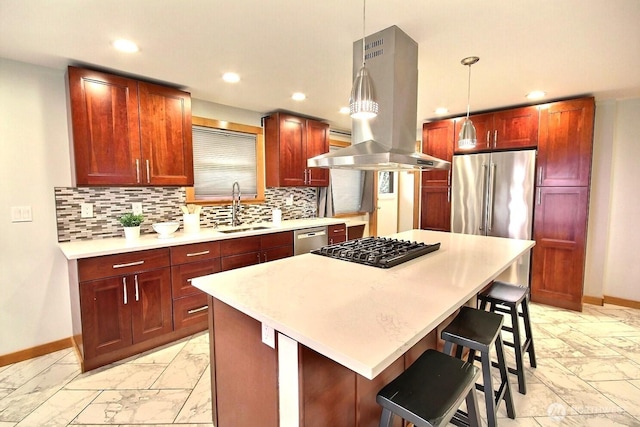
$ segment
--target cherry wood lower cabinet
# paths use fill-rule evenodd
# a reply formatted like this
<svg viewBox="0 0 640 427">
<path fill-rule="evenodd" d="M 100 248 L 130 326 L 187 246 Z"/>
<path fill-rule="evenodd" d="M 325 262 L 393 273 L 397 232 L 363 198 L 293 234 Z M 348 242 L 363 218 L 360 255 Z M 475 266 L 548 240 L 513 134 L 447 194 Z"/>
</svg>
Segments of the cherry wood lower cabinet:
<svg viewBox="0 0 640 427">
<path fill-rule="evenodd" d="M 285 232 L 273 233 L 256 236 L 242 237 L 221 241 L 221 270 L 225 271 L 246 266 L 272 261 L 282 258 L 293 256 L 293 232 L 287 231 Z"/>
<path fill-rule="evenodd" d="M 583 284 L 586 249 L 586 237 L 588 206 L 588 187 L 541 187 L 537 189 L 534 225 L 534 237 L 536 244 L 533 249 L 532 262 L 531 293 L 532 301 L 580 311 L 582 307 Z"/>
<path fill-rule="evenodd" d="M 275 427 L 279 426 L 278 357 L 277 350 L 262 343 L 261 323 L 209 295 L 210 340 L 213 423 L 219 427 L 230 427 L 250 425 L 258 425 L 262 427 Z M 406 369 L 424 350 L 437 347 L 437 331 L 434 330 L 372 380 L 367 379 L 326 357 L 302 345 L 298 345 L 298 373 L 300 426 L 309 427 L 343 426 L 366 427 L 378 427 L 381 408 L 376 402 L 376 394 L 385 385 Z M 401 427 L 402 421 L 397 417 L 393 427 Z"/>
<path fill-rule="evenodd" d="M 347 231 L 346 224 L 338 224 L 334 225 L 329 225 L 327 229 L 328 229 L 328 244 L 334 244 L 344 242 L 347 240 Z"/>
<path fill-rule="evenodd" d="M 439 231 L 451 231 L 451 187 L 431 187 L 423 186 L 421 190 L 420 229 Z"/>
</svg>

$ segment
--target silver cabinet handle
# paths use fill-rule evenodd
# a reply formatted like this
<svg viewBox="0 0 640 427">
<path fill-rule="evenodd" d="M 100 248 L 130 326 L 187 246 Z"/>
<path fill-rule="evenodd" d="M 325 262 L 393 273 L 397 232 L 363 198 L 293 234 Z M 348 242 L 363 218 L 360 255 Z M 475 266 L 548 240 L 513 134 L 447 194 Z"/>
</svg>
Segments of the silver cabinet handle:
<svg viewBox="0 0 640 427">
<path fill-rule="evenodd" d="M 194 279 L 190 278 L 185 281 L 188 283 L 192 283 L 190 282 Z"/>
<path fill-rule="evenodd" d="M 448 172 L 447 181 L 447 185 L 450 186 L 451 184 L 451 168 Z"/>
<path fill-rule="evenodd" d="M 447 202 L 450 203 L 451 203 L 451 187 L 449 187 L 447 191 Z"/>
<path fill-rule="evenodd" d="M 261 263 L 261 257 L 260 253 L 257 254 L 258 262 L 259 263 Z"/>
<path fill-rule="evenodd" d="M 538 185 L 542 185 L 542 182 L 543 168 L 544 167 L 540 166 L 538 172 Z"/>
<path fill-rule="evenodd" d="M 135 300 L 138 301 L 139 301 L 139 291 L 138 278 L 137 273 L 134 277 L 135 289 Z"/>
<path fill-rule="evenodd" d="M 490 130 L 488 130 L 486 136 L 486 147 L 489 148 L 490 146 Z"/>
<path fill-rule="evenodd" d="M 268 259 L 266 251 L 264 254 L 264 262 L 268 262 Z"/>
<path fill-rule="evenodd" d="M 150 183 L 150 163 L 148 159 L 146 161 L 147 182 L 148 183 Z"/>
<path fill-rule="evenodd" d="M 304 184 L 308 183 L 307 182 L 307 169 L 304 169 Z"/>
<path fill-rule="evenodd" d="M 208 305 L 206 305 L 199 308 L 193 309 L 187 311 L 187 314 L 194 314 L 199 312 L 204 311 L 208 309 Z"/>
<path fill-rule="evenodd" d="M 136 164 L 136 179 L 137 183 L 140 183 L 140 164 L 139 159 L 137 159 L 135 160 Z"/>
<path fill-rule="evenodd" d="M 537 205 L 540 205 L 541 203 L 541 190 L 539 187 L 537 190 Z"/>
<path fill-rule="evenodd" d="M 187 257 L 199 256 L 208 254 L 211 252 L 208 250 L 203 251 L 194 253 L 187 253 Z"/>
<path fill-rule="evenodd" d="M 497 141 L 498 131 L 496 130 L 494 130 L 494 148 L 498 147 L 497 146 Z"/>
<path fill-rule="evenodd" d="M 127 305 L 128 301 L 127 294 L 128 293 L 127 290 L 126 277 L 123 277 L 122 280 L 123 284 L 124 298 L 124 302 L 123 300 L 124 305 Z"/>
<path fill-rule="evenodd" d="M 113 265 L 112 268 L 115 269 L 133 266 L 145 264 L 143 263 L 146 261 L 142 260 L 141 261 L 131 262 L 130 263 L 118 264 Z"/>
<path fill-rule="evenodd" d="M 312 170 L 310 169 L 308 169 L 308 182 L 306 183 L 311 184 L 312 180 Z"/>
</svg>

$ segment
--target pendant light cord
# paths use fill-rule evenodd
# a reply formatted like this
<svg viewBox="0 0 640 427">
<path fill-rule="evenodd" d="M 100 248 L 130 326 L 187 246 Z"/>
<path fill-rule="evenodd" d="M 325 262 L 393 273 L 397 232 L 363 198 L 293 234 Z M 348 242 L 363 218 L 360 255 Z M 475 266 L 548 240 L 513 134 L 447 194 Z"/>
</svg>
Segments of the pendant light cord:
<svg viewBox="0 0 640 427">
<path fill-rule="evenodd" d="M 467 119 L 469 118 L 470 110 L 470 84 L 471 68 L 471 64 L 469 64 L 468 67 L 469 67 L 468 78 L 468 95 L 467 114 Z"/>
<path fill-rule="evenodd" d="M 365 65 L 365 33 L 366 13 L 366 0 L 363 0 L 363 27 L 362 48 L 362 67 L 366 66 Z"/>
</svg>

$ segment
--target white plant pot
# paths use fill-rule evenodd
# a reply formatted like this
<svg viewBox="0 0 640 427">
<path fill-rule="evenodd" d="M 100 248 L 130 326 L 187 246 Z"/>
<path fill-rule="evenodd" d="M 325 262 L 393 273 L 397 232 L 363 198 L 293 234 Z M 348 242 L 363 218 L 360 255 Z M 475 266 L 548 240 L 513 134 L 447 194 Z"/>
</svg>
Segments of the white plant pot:
<svg viewBox="0 0 640 427">
<path fill-rule="evenodd" d="M 134 227 L 124 227 L 124 231 L 125 237 L 128 240 L 135 240 L 139 239 L 140 233 L 140 226 L 136 226 Z"/>
</svg>

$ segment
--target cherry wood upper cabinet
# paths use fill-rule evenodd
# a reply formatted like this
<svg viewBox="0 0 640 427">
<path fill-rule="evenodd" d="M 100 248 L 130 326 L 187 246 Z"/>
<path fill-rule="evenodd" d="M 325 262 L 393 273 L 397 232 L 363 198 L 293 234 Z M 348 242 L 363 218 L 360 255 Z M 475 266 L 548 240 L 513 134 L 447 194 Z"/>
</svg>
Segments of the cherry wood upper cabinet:
<svg viewBox="0 0 640 427">
<path fill-rule="evenodd" d="M 266 185 L 270 187 L 305 186 L 328 186 L 328 170 L 319 168 L 307 168 L 307 159 L 329 151 L 329 124 L 280 112 L 276 112 L 264 119 L 265 139 Z"/>
<path fill-rule="evenodd" d="M 73 141 L 76 186 L 145 185 L 188 186 L 193 185 L 193 160 L 191 126 L 191 105 L 190 94 L 175 89 L 142 82 L 123 77 L 81 68 L 68 67 L 69 95 Z"/>
<path fill-rule="evenodd" d="M 423 124 L 422 135 L 422 153 L 426 154 L 451 162 L 453 154 L 454 134 L 455 123 L 453 119 L 432 122 Z M 421 173 L 423 186 L 436 186 L 441 187 L 450 185 L 450 170 L 436 170 L 432 171 L 426 171 Z"/>
<path fill-rule="evenodd" d="M 477 144 L 475 148 L 469 149 L 460 149 L 457 145 L 458 136 L 465 119 L 461 118 L 456 121 L 455 143 L 455 152 L 461 154 L 481 151 L 509 149 L 534 148 L 538 145 L 538 106 L 529 106 L 470 116 L 476 130 Z"/>
<path fill-rule="evenodd" d="M 590 181 L 595 107 L 594 97 L 552 103 L 540 106 L 540 131 L 538 157 L 538 169 L 537 186 L 588 186 Z"/>
<path fill-rule="evenodd" d="M 192 127 L 191 112 L 191 98 L 189 93 L 158 85 L 139 82 L 140 123 L 141 143 L 145 169 L 143 175 L 147 178 L 144 184 L 169 186 L 176 185 L 193 186 L 194 175 L 193 170 Z"/>
<path fill-rule="evenodd" d="M 72 134 L 73 139 L 76 185 L 128 185 L 136 182 L 137 175 L 135 165 L 141 158 L 137 82 L 126 78 L 84 69 L 69 67 L 68 71 Z"/>
</svg>

